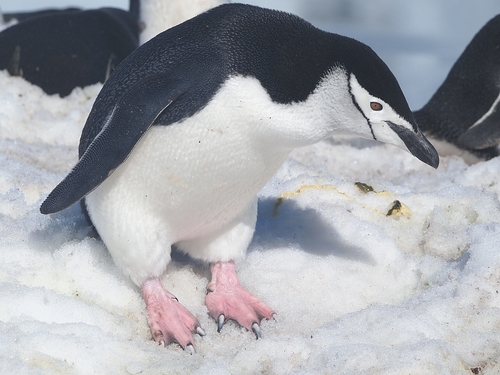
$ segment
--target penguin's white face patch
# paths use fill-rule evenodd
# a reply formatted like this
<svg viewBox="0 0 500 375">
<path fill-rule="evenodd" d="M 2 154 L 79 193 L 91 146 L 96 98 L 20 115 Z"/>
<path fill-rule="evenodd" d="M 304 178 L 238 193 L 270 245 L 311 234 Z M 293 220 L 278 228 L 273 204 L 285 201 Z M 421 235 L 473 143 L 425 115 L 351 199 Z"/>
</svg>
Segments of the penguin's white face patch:
<svg viewBox="0 0 500 375">
<path fill-rule="evenodd" d="M 380 98 L 374 96 L 361 86 L 355 76 L 351 74 L 349 80 L 350 91 L 354 102 L 365 118 L 373 139 L 398 146 L 407 149 L 402 139 L 392 129 L 389 125 L 389 123 L 394 125 L 403 127 L 410 131 L 414 132 L 412 124 L 400 116 L 390 105 Z"/>
</svg>

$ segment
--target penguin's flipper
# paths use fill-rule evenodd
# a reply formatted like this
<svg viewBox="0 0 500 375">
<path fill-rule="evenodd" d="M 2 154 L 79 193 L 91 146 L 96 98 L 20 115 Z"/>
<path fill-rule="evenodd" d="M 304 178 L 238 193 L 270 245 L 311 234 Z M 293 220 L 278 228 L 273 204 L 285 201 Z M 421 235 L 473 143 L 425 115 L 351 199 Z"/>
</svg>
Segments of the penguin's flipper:
<svg viewBox="0 0 500 375">
<path fill-rule="evenodd" d="M 500 105 L 495 107 L 492 113 L 471 127 L 465 132 L 460 137 L 458 140 L 459 144 L 471 149 L 484 149 L 489 147 L 496 146 L 500 143 Z"/>
<path fill-rule="evenodd" d="M 172 80 L 168 75 L 160 75 L 143 81 L 136 85 L 119 99 L 102 129 L 89 145 L 76 165 L 61 183 L 57 185 L 40 207 L 41 213 L 46 214 L 57 212 L 63 210 L 84 197 L 102 183 L 128 156 L 136 144 L 163 111 L 188 89 L 184 80 Z M 90 116 L 85 127 L 91 126 L 96 116 Z"/>
</svg>

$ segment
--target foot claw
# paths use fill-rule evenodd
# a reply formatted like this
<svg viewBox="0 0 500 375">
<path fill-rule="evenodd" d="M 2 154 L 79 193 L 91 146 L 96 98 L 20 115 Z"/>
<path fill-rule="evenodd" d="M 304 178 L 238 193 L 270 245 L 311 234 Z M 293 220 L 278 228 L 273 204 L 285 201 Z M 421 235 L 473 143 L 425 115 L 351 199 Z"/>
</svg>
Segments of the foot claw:
<svg viewBox="0 0 500 375">
<path fill-rule="evenodd" d="M 257 339 L 261 338 L 261 330 L 259 325 L 257 324 L 259 323 L 254 322 L 251 327 Z"/>
<path fill-rule="evenodd" d="M 224 314 L 220 314 L 218 318 L 218 325 L 217 332 L 220 333 L 222 329 L 225 322 L 225 318 Z"/>
<path fill-rule="evenodd" d="M 202 328 L 198 326 L 196 329 L 196 332 L 201 336 L 205 336 L 206 334 L 206 333 Z"/>
<path fill-rule="evenodd" d="M 185 348 L 185 351 L 192 355 L 196 353 L 196 351 L 193 345 L 192 344 L 188 344 Z"/>
<path fill-rule="evenodd" d="M 236 274 L 234 262 L 219 262 L 211 264 L 212 279 L 207 286 L 208 293 L 205 300 L 209 313 L 217 322 L 218 326 L 217 331 L 220 332 L 226 320 L 233 320 L 250 331 L 253 331 L 257 339 L 261 337 L 261 329 L 259 324 L 262 319 L 269 319 L 274 316 L 273 310 L 242 287 L 240 284 Z"/>
<path fill-rule="evenodd" d="M 181 305 L 173 295 L 164 288 L 158 278 L 147 280 L 142 286 L 142 293 L 147 306 L 148 320 L 153 337 L 158 344 L 164 347 L 176 341 L 184 349 L 192 354 L 194 351 L 193 341 L 194 342 L 192 333 L 195 332 L 201 335 L 205 333 L 197 320 L 185 307 Z"/>
</svg>

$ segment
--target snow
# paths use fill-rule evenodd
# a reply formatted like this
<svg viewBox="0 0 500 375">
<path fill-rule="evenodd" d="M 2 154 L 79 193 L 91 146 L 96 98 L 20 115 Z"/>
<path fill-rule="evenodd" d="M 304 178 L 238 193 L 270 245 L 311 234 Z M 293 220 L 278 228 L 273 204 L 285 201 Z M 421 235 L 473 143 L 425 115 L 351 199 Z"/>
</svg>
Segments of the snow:
<svg viewBox="0 0 500 375">
<path fill-rule="evenodd" d="M 252 334 L 229 321 L 219 334 L 203 303 L 209 275 L 207 267 L 177 255 L 162 281 L 199 320 L 208 335 L 194 339 L 197 351 L 192 357 L 173 344 L 165 349 L 152 342 L 146 320 L 145 306 L 138 289 L 122 275 L 76 205 L 53 216 L 43 216 L 37 211 L 43 199 L 75 163 L 80 131 L 101 85 L 76 90 L 68 97 L 47 96 L 38 88 L 0 71 L 0 346 L 0 374 L 261 374 L 500 374 L 500 253 L 497 246 L 500 233 L 499 173 L 500 158 L 468 166 L 460 157 L 444 157 L 436 171 L 393 146 L 355 139 L 331 139 L 307 148 L 296 150 L 260 194 L 258 225 L 246 259 L 237 265 L 242 284 L 277 311 L 276 320 L 262 322 L 263 338 L 257 341 Z M 429 72 L 426 65 L 420 67 L 437 88 L 453 59 L 437 55 L 427 38 L 422 41 L 428 57 L 414 61 L 407 70 L 394 50 L 385 52 L 394 65 L 401 82 L 412 82 L 421 62 L 425 60 L 440 68 Z M 417 102 L 424 103 L 432 93 L 424 83 L 412 88 Z M 482 19 L 458 49 L 458 53 L 489 16 Z M 375 34 L 367 31 L 364 37 L 378 39 Z"/>
</svg>

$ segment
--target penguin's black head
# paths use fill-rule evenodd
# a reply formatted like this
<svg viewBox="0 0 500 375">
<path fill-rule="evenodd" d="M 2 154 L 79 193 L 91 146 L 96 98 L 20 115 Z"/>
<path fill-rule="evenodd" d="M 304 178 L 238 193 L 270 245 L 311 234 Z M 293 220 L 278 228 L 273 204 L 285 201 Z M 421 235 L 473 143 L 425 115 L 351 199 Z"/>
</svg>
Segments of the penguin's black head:
<svg viewBox="0 0 500 375">
<path fill-rule="evenodd" d="M 366 127 L 360 129 L 361 135 L 398 146 L 406 150 L 425 163 L 437 169 L 439 162 L 438 153 L 422 133 L 415 120 L 414 116 L 396 79 L 388 67 L 371 48 L 353 39 L 338 36 L 341 54 L 342 67 L 347 77 L 347 86 L 353 103 L 366 122 Z"/>
</svg>

